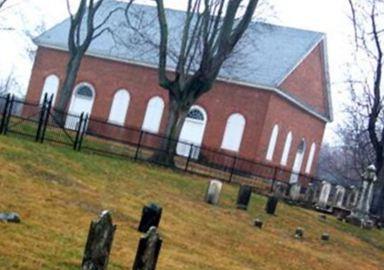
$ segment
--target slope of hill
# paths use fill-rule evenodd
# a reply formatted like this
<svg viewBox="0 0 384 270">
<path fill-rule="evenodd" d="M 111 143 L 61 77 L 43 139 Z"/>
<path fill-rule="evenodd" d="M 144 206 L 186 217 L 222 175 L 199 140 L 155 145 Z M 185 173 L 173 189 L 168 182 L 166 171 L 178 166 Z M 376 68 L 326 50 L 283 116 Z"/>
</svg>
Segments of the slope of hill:
<svg viewBox="0 0 384 270">
<path fill-rule="evenodd" d="M 248 269 L 384 269 L 384 231 L 363 231 L 330 217 L 325 221 L 319 221 L 318 213 L 279 203 L 276 217 L 264 214 L 265 197 L 253 195 L 249 211 L 236 210 L 234 206 L 238 187 L 225 184 L 219 207 L 208 205 L 202 201 L 208 180 L 181 174 L 161 168 L 129 161 L 96 156 L 75 152 L 68 148 L 45 145 L 0 136 L 0 211 L 15 211 L 21 214 L 22 224 L 0 224 L 0 269 L 79 269 L 90 222 L 104 209 L 112 210 L 117 229 L 112 249 L 109 269 L 131 269 L 140 234 L 136 230 L 140 218 L 142 206 L 149 202 L 156 202 L 163 206 L 163 216 L 160 227 L 164 242 L 157 269 L 243 270 Z M 265 220 L 265 227 L 261 230 L 254 228 L 250 223 L 255 216 Z M 294 239 L 293 232 L 298 225 L 305 229 L 304 241 Z M 326 243 L 320 241 L 321 232 L 330 232 L 331 240 Z"/>
</svg>

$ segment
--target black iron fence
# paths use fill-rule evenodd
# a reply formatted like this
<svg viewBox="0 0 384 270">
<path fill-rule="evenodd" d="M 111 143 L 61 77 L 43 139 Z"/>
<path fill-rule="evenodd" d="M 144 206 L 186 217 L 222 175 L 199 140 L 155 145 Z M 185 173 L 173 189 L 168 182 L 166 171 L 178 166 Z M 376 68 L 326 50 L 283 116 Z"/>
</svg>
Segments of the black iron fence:
<svg viewBox="0 0 384 270">
<path fill-rule="evenodd" d="M 268 193 L 278 189 L 284 194 L 289 195 L 291 183 L 296 183 L 296 188 L 299 184 L 299 193 L 304 194 L 309 183 L 320 181 L 312 176 L 298 173 L 276 166 L 243 158 L 235 155 L 230 155 L 221 151 L 207 147 L 194 145 L 188 142 L 180 141 L 171 141 L 171 139 L 161 135 L 148 132 L 139 129 L 115 124 L 83 114 L 77 115 L 59 111 L 52 107 L 52 99 L 46 95 L 41 104 L 35 104 L 19 100 L 12 95 L 0 97 L 0 134 L 10 134 L 32 139 L 39 143 L 48 142 L 66 145 L 77 151 L 89 152 L 102 155 L 118 157 L 149 162 L 186 172 L 230 182 L 252 185 L 260 193 Z M 172 164 L 163 158 L 167 153 L 166 145 L 171 142 L 177 145 Z"/>
</svg>

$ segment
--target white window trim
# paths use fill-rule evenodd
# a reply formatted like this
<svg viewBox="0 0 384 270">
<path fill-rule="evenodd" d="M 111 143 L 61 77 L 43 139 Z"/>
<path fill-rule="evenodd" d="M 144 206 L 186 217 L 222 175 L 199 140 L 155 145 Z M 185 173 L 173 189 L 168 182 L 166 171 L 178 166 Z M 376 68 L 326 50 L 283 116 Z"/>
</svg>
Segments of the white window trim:
<svg viewBox="0 0 384 270">
<path fill-rule="evenodd" d="M 274 154 L 278 138 L 279 134 L 279 128 L 278 124 L 275 124 L 273 127 L 269 142 L 267 152 L 266 159 L 270 161 L 274 160 L 273 159 Z"/>
<path fill-rule="evenodd" d="M 286 141 L 285 142 L 283 151 L 280 164 L 284 166 L 286 166 L 288 164 L 288 160 L 290 152 L 293 139 L 293 136 L 291 131 L 289 131 L 286 137 Z"/>
<path fill-rule="evenodd" d="M 309 154 L 307 161 L 305 172 L 305 173 L 309 174 L 311 171 L 313 163 L 316 150 L 316 144 L 314 143 L 312 143 Z"/>
</svg>

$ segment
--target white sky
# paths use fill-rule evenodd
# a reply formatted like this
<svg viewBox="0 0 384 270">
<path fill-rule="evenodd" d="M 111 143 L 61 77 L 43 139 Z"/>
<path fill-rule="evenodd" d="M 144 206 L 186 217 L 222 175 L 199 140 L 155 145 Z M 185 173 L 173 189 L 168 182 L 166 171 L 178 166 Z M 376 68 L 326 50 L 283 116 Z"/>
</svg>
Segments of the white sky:
<svg viewBox="0 0 384 270">
<path fill-rule="evenodd" d="M 331 130 L 341 120 L 340 107 L 347 97 L 343 83 L 346 74 L 345 65 L 351 57 L 353 50 L 350 39 L 352 29 L 348 17 L 348 4 L 346 0 L 269 0 L 275 10 L 275 17 L 266 20 L 273 23 L 294 27 L 323 32 L 327 34 L 329 61 L 335 122 L 327 127 L 326 140 L 331 142 L 334 136 Z M 27 86 L 32 66 L 32 61 L 24 51 L 26 47 L 31 46 L 31 42 L 23 35 L 19 35 L 23 28 L 33 32 L 37 25 L 43 24 L 48 29 L 68 16 L 66 0 L 10 0 L 10 7 L 0 12 L 0 27 L 14 27 L 15 31 L 0 31 L 0 78 L 5 78 L 11 71 L 17 77 L 24 92 Z M 182 9 L 185 4 L 184 0 L 165 0 L 166 7 L 178 8 Z M 79 0 L 71 0 L 72 5 L 76 4 Z M 154 2 L 149 0 L 143 0 L 139 2 Z"/>
</svg>

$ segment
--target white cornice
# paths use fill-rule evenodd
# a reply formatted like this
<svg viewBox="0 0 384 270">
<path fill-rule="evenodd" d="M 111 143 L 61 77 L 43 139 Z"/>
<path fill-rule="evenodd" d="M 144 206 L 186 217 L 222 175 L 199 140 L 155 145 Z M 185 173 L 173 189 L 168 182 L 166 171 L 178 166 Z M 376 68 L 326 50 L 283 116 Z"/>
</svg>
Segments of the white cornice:
<svg viewBox="0 0 384 270">
<path fill-rule="evenodd" d="M 332 119 L 328 118 L 317 112 L 304 103 L 299 101 L 293 97 L 289 95 L 284 91 L 275 87 L 268 86 L 264 85 L 253 84 L 241 81 L 234 80 L 226 78 L 218 77 L 216 81 L 219 81 L 239 85 L 262 90 L 269 91 L 274 93 L 295 105 L 299 108 L 310 114 L 315 117 L 325 122 L 331 122 Z M 140 66 L 155 69 L 157 69 L 157 65 L 145 63 L 124 59 L 93 52 L 87 52 L 86 55 L 89 56 L 114 61 Z M 62 47 L 49 44 L 44 44 L 35 40 L 35 42 L 38 46 L 61 51 L 65 52 L 69 51 L 67 49 Z M 166 71 L 172 72 L 175 70 L 173 69 L 169 69 Z"/>
</svg>

